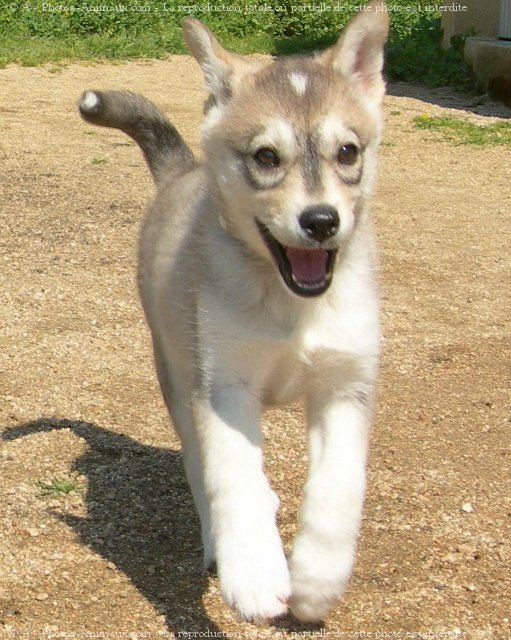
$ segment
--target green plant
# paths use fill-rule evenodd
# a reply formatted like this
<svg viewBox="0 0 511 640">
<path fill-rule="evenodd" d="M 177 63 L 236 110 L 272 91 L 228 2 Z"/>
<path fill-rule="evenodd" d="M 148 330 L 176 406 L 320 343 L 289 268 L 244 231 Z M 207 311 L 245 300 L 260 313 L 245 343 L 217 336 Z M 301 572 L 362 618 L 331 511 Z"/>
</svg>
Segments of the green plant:
<svg viewBox="0 0 511 640">
<path fill-rule="evenodd" d="M 461 89 L 469 87 L 473 81 L 471 71 L 465 63 L 463 55 L 465 36 L 456 35 L 451 38 L 450 48 L 446 49 L 441 48 L 442 34 L 440 14 L 430 13 L 421 13 L 408 32 L 398 28 L 392 30 L 387 47 L 386 58 L 386 69 L 388 77 L 394 80 L 419 82 L 431 86 L 451 85 Z"/>
<path fill-rule="evenodd" d="M 2 3 L 0 7 L 0 67 L 12 62 L 25 65 L 35 65 L 50 61 L 67 60 L 104 60 L 148 57 L 161 59 L 169 53 L 186 53 L 180 27 L 181 18 L 192 15 L 206 22 L 225 46 L 240 53 L 263 52 L 282 54 L 301 52 L 326 46 L 334 42 L 340 31 L 362 3 L 351 0 L 327 0 L 321 3 L 312 3 L 308 0 L 275 0 L 250 3 L 243 0 L 227 4 L 211 3 L 183 4 L 177 0 L 125 0 L 110 3 L 103 0 L 89 0 L 85 3 L 75 3 L 80 10 L 73 9 L 73 3 L 41 3 L 33 0 L 16 3 Z M 446 84 L 464 86 L 470 76 L 463 62 L 463 38 L 454 38 L 450 49 L 445 51 L 440 48 L 441 34 L 439 0 L 389 0 L 388 5 L 391 21 L 391 32 L 387 48 L 386 74 L 390 79 L 419 82 L 434 85 Z M 216 5 L 232 10 L 215 10 Z"/>
<path fill-rule="evenodd" d="M 482 146 L 497 146 L 504 145 L 511 146 L 511 124 L 506 121 L 500 121 L 485 125 L 478 125 L 463 119 L 450 116 L 433 117 L 426 114 L 413 118 L 414 125 L 418 129 L 432 131 L 439 133 L 448 141 L 457 144 L 470 144 Z"/>
<path fill-rule="evenodd" d="M 79 491 L 82 487 L 75 479 L 69 478 L 54 478 L 49 481 L 38 480 L 34 484 L 39 488 L 40 488 L 43 495 L 51 495 L 68 494 L 74 491 Z"/>
</svg>

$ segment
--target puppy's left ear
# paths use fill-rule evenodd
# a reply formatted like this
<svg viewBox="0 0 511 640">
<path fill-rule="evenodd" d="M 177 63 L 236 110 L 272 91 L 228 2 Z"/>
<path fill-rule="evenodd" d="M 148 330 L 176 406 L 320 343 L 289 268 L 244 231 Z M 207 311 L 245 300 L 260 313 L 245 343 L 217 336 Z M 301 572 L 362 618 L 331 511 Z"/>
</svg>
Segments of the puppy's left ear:
<svg viewBox="0 0 511 640">
<path fill-rule="evenodd" d="M 365 5 L 361 11 L 347 25 L 336 44 L 331 47 L 321 54 L 320 58 L 323 62 L 332 66 L 342 77 L 356 84 L 371 99 L 379 103 L 382 101 L 385 91 L 385 85 L 382 74 L 384 58 L 384 47 L 389 31 L 389 20 L 387 7 L 383 1 L 373 0 Z"/>
<path fill-rule="evenodd" d="M 232 95 L 235 86 L 242 76 L 251 69 L 250 65 L 244 61 L 242 57 L 232 53 L 223 48 L 208 27 L 198 20 L 192 17 L 182 19 L 182 26 L 184 38 L 190 51 L 201 67 L 207 89 L 213 97 L 215 103 L 226 103 Z"/>
</svg>

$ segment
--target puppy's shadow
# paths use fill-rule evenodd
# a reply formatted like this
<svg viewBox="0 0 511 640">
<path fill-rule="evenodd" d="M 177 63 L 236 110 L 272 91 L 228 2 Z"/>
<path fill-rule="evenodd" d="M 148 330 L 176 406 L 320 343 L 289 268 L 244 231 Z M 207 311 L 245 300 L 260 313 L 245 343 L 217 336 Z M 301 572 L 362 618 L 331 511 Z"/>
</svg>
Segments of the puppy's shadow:
<svg viewBox="0 0 511 640">
<path fill-rule="evenodd" d="M 87 452 L 75 461 L 73 469 L 88 479 L 85 501 L 88 514 L 85 518 L 56 512 L 56 516 L 76 531 L 83 543 L 108 560 L 125 573 L 143 596 L 149 600 L 166 620 L 167 625 L 173 632 L 217 630 L 216 624 L 207 616 L 202 605 L 202 596 L 207 586 L 207 576 L 203 570 L 199 523 L 185 477 L 180 452 L 143 445 L 129 437 L 89 423 L 68 420 L 40 419 L 20 426 L 4 429 L 2 437 L 7 441 L 37 433 L 69 428 L 90 446 Z"/>
</svg>

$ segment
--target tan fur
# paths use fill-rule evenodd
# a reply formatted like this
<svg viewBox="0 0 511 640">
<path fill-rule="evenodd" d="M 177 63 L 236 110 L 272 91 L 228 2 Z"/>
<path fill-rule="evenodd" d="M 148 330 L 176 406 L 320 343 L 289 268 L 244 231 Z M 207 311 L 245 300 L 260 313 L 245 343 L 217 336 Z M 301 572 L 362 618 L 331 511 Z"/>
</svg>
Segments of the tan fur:
<svg viewBox="0 0 511 640">
<path fill-rule="evenodd" d="M 290 610 L 302 620 L 320 620 L 344 589 L 352 568 L 364 494 L 364 469 L 379 350 L 378 301 L 373 243 L 367 207 L 376 175 L 376 157 L 381 131 L 381 105 L 384 89 L 381 73 L 388 18 L 381 2 L 373 2 L 352 21 L 333 48 L 313 57 L 293 57 L 258 65 L 225 51 L 206 27 L 192 17 L 184 20 L 185 41 L 201 66 L 209 93 L 202 132 L 203 163 L 197 164 L 171 124 L 141 97 L 123 108 L 122 94 L 87 92 L 80 106 L 83 117 L 102 125 L 120 127 L 139 141 L 158 184 L 158 193 L 142 228 L 139 249 L 139 288 L 152 337 L 159 384 L 182 441 L 186 472 L 201 519 L 206 566 L 216 559 L 222 591 L 227 602 L 245 619 L 272 618 Z M 310 453 L 309 470 L 297 536 L 289 561 L 285 557 L 274 518 L 279 503 L 263 472 L 260 415 L 265 405 L 288 402 L 303 397 L 307 407 Z M 136 114 L 144 135 L 131 128 Z M 101 113 L 118 115 L 115 123 Z"/>
</svg>

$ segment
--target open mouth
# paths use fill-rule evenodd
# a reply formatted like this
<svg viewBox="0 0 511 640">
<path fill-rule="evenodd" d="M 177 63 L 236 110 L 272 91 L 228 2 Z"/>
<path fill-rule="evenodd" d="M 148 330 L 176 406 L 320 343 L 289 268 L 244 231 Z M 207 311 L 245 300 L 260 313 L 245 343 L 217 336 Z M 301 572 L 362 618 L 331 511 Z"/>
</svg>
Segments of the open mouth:
<svg viewBox="0 0 511 640">
<path fill-rule="evenodd" d="M 256 219 L 257 226 L 265 243 L 270 251 L 278 267 L 280 273 L 285 283 L 292 292 L 303 297 L 312 297 L 320 295 L 326 291 L 331 284 L 337 249 L 313 248 L 309 249 L 290 247 L 286 247 L 276 240 L 267 227 L 260 221 Z"/>
</svg>

